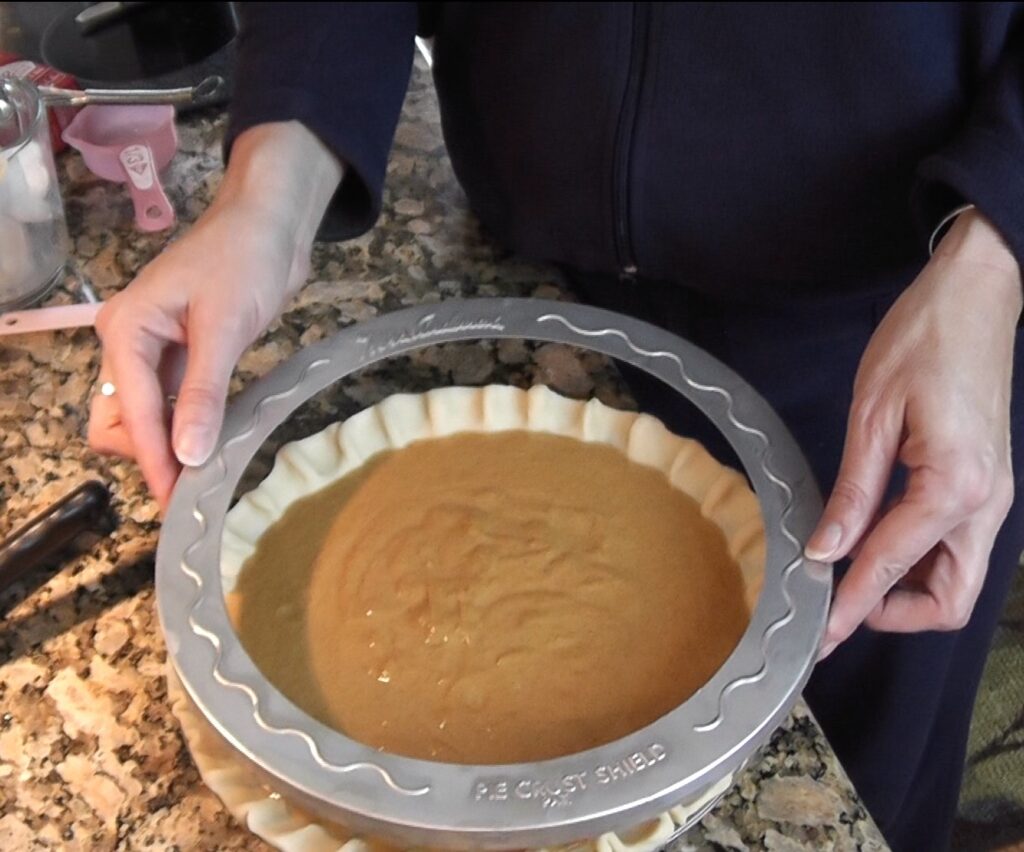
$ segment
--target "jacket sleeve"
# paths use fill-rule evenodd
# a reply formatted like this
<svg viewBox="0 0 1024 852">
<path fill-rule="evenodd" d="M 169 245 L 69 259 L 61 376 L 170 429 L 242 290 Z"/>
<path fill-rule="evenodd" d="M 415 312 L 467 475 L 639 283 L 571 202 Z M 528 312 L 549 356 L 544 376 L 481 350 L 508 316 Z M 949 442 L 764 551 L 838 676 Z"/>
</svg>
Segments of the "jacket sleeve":
<svg viewBox="0 0 1024 852">
<path fill-rule="evenodd" d="M 993 222 L 1014 254 L 1020 266 L 1024 269 L 1024 8 L 1019 4 L 1005 4 L 998 12 L 1007 15 L 1004 42 L 991 71 L 982 79 L 964 124 L 945 146 L 920 163 L 913 200 L 915 213 L 926 238 L 951 210 L 964 203 L 972 203 Z"/>
<path fill-rule="evenodd" d="M 320 227 L 320 239 L 351 239 L 371 228 L 378 217 L 387 158 L 409 79 L 417 25 L 417 3 L 246 3 L 238 4 L 240 24 L 235 90 L 225 145 L 225 160 L 236 137 L 248 128 L 261 123 L 296 120 L 308 127 L 345 164 L 345 175 Z"/>
</svg>

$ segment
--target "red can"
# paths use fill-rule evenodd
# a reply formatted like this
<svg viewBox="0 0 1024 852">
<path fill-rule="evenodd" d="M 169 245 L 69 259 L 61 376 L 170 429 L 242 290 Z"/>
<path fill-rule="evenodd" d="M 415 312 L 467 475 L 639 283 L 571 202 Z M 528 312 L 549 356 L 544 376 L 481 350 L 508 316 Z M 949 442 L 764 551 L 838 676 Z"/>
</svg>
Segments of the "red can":
<svg viewBox="0 0 1024 852">
<path fill-rule="evenodd" d="M 39 86 L 48 86 L 67 89 L 80 89 L 78 83 L 73 76 L 44 65 L 22 58 L 16 54 L 0 51 L 0 77 L 22 79 Z M 67 148 L 61 137 L 63 131 L 71 121 L 79 109 L 74 107 L 56 107 L 48 110 L 51 144 L 55 154 Z"/>
</svg>

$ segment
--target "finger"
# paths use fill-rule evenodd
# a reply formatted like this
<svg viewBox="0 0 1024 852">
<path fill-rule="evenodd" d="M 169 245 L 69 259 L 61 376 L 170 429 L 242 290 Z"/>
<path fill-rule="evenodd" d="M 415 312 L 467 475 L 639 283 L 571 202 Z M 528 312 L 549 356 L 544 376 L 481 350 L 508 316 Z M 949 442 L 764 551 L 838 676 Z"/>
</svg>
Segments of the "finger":
<svg viewBox="0 0 1024 852">
<path fill-rule="evenodd" d="M 180 470 L 171 450 L 167 425 L 168 413 L 165 396 L 160 386 L 156 371 L 166 343 L 143 332 L 130 329 L 120 337 L 111 336 L 103 349 L 116 389 L 121 416 L 131 442 L 135 457 L 154 497 L 161 507 L 165 508 Z"/>
<path fill-rule="evenodd" d="M 160 385 L 164 388 L 165 394 L 176 399 L 178 391 L 183 380 L 187 363 L 188 351 L 185 346 L 173 344 L 165 349 L 158 373 L 160 377 Z"/>
<path fill-rule="evenodd" d="M 885 515 L 864 543 L 860 553 L 839 584 L 832 606 L 826 636 L 826 644 L 837 645 L 849 637 L 900 579 L 936 545 L 954 526 L 946 512 L 928 503 L 906 498 Z"/>
<path fill-rule="evenodd" d="M 203 464 L 212 452 L 221 428 L 231 372 L 242 350 L 248 342 L 226 328 L 223 320 L 215 320 L 198 313 L 190 319 L 188 330 L 189 343 L 187 360 L 176 403 L 173 420 L 173 445 L 176 456 L 183 465 L 196 466 Z"/>
<path fill-rule="evenodd" d="M 872 629 L 889 632 L 914 632 L 928 630 L 954 630 L 963 628 L 969 620 L 984 583 L 992 547 L 1001 522 L 1000 512 L 991 512 L 986 516 L 974 516 L 954 530 L 933 552 L 911 569 L 915 581 L 906 588 L 896 587 L 887 594 L 865 622 Z"/>
<path fill-rule="evenodd" d="M 863 536 L 879 508 L 897 456 L 903 417 L 902 407 L 890 407 L 884 412 L 867 411 L 863 405 L 855 405 L 851 411 L 841 464 L 836 481 L 821 518 L 805 549 L 807 558 L 819 561 L 835 561 L 844 557 Z"/>
<path fill-rule="evenodd" d="M 856 559 L 862 551 L 864 546 L 884 516 L 890 512 L 900 501 L 899 496 L 894 496 L 885 502 L 884 507 L 879 508 L 874 514 L 861 535 L 853 544 L 846 555 L 852 560 Z"/>
<path fill-rule="evenodd" d="M 887 593 L 865 620 L 865 625 L 875 630 L 887 632 L 913 632 L 936 629 L 954 629 L 959 626 L 947 621 L 944 614 L 947 605 L 946 596 L 936 590 L 936 586 L 952 586 L 957 572 L 956 562 L 948 551 L 939 547 L 920 563 L 929 576 L 928 580 L 904 585 L 899 583 Z M 973 605 L 973 597 L 969 604 Z"/>
<path fill-rule="evenodd" d="M 134 459 L 133 446 L 122 419 L 119 402 L 116 395 L 105 395 L 96 391 L 91 398 L 87 440 L 90 446 L 96 453 Z M 109 368 L 101 369 L 97 383 L 97 387 L 110 380 Z"/>
</svg>

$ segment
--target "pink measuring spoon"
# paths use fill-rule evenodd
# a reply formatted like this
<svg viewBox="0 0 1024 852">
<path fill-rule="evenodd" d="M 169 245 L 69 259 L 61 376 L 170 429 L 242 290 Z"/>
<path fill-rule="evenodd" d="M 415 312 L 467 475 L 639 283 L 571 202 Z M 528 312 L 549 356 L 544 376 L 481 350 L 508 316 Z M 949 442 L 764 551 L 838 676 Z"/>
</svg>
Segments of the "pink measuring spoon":
<svg viewBox="0 0 1024 852">
<path fill-rule="evenodd" d="M 110 181 L 126 183 L 133 201 L 137 226 L 144 231 L 159 231 L 173 226 L 176 220 L 175 213 L 160 182 L 159 172 L 168 165 L 176 152 L 178 143 L 173 105 L 118 105 L 114 106 L 88 106 L 80 111 L 62 135 L 67 143 L 81 152 L 86 165 L 97 176 Z"/>
</svg>

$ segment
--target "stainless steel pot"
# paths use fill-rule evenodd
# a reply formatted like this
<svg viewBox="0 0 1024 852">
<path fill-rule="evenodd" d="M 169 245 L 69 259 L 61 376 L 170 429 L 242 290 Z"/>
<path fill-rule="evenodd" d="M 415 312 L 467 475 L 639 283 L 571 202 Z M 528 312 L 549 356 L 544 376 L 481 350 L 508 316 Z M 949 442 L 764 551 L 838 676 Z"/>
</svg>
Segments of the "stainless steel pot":
<svg viewBox="0 0 1024 852">
<path fill-rule="evenodd" d="M 400 843 L 467 849 L 517 849 L 550 845 L 629 828 L 681 802 L 694 801 L 739 768 L 786 716 L 809 675 L 824 628 L 831 588 L 830 566 L 804 560 L 801 549 L 820 515 L 821 501 L 809 468 L 789 433 L 767 404 L 735 374 L 697 347 L 649 324 L 602 310 L 541 300 L 483 299 L 412 308 L 362 323 L 308 348 L 247 388 L 230 407 L 216 453 L 202 468 L 185 471 L 175 491 L 159 542 L 156 581 L 159 613 L 172 662 L 192 700 L 218 732 L 280 792 L 323 818 Z M 245 467 L 272 430 L 315 393 L 356 370 L 395 355 L 444 342 L 509 337 L 568 343 L 626 361 L 655 375 L 699 407 L 727 437 L 741 459 L 761 504 L 768 544 L 763 591 L 747 631 L 723 667 L 689 700 L 651 725 L 610 744 L 555 760 L 500 766 L 464 766 L 416 760 L 375 751 L 312 719 L 283 697 L 257 670 L 230 626 L 221 585 L 219 550 L 228 503 Z"/>
</svg>

